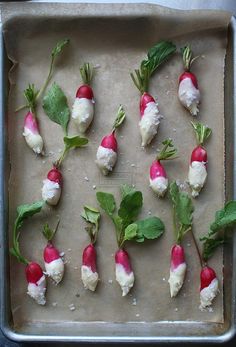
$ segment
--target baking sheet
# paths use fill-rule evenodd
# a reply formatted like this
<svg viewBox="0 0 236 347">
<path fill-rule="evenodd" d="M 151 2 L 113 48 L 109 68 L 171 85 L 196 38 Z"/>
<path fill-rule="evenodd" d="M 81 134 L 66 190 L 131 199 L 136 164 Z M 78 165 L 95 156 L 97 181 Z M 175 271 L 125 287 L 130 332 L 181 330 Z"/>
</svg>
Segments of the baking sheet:
<svg viewBox="0 0 236 347">
<path fill-rule="evenodd" d="M 47 296 L 48 303 L 46 307 L 37 307 L 25 294 L 24 269 L 11 258 L 11 288 L 12 310 L 15 327 L 21 327 L 30 322 L 79 322 L 94 321 L 125 322 L 136 321 L 153 322 L 173 320 L 178 321 L 223 322 L 223 308 L 222 289 L 214 304 L 213 312 L 201 312 L 198 308 L 199 303 L 198 280 L 200 268 L 191 238 L 184 241 L 189 269 L 185 284 L 179 296 L 175 300 L 169 298 L 168 276 L 169 268 L 169 251 L 173 242 L 173 235 L 169 201 L 155 198 L 148 185 L 148 168 L 155 155 L 155 150 L 164 138 L 172 137 L 181 154 L 181 159 L 166 164 L 170 179 L 185 180 L 188 168 L 189 148 L 193 148 L 195 141 L 188 114 L 178 103 L 176 91 L 176 81 L 182 70 L 181 56 L 177 56 L 160 69 L 151 82 L 150 92 L 158 98 L 160 110 L 164 116 L 156 140 L 146 152 L 141 149 L 138 128 L 138 94 L 129 76 L 129 72 L 139 65 L 149 47 L 160 39 L 171 38 L 181 47 L 187 42 L 191 43 L 195 54 L 204 54 L 204 58 L 198 60 L 194 66 L 203 96 L 200 120 L 212 127 L 213 135 L 208 144 L 209 160 L 209 179 L 204 190 L 195 202 L 195 232 L 198 236 L 206 232 L 215 210 L 222 206 L 224 199 L 224 106 L 223 83 L 227 25 L 230 18 L 229 13 L 210 11 L 195 11 L 187 13 L 167 9 L 152 5 L 117 5 L 33 4 L 7 4 L 2 11 L 5 21 L 5 39 L 8 56 L 17 63 L 10 73 L 11 86 L 8 121 L 11 174 L 9 184 L 9 229 L 11 233 L 16 206 L 23 202 L 28 203 L 39 199 L 42 180 L 62 147 L 62 133 L 58 126 L 49 122 L 40 108 L 39 115 L 41 131 L 45 136 L 47 155 L 44 159 L 34 158 L 22 139 L 23 112 L 15 116 L 13 110 L 23 101 L 22 92 L 28 82 L 33 82 L 39 87 L 47 73 L 50 50 L 58 39 L 68 36 L 71 40 L 70 47 L 60 60 L 53 78 L 63 87 L 71 106 L 77 86 L 81 83 L 78 68 L 85 60 L 100 65 L 93 83 L 96 100 L 96 116 L 89 134 L 90 144 L 88 148 L 72 152 L 65 161 L 63 171 L 65 178 L 63 197 L 57 209 L 46 208 L 45 215 L 35 217 L 31 222 L 25 223 L 22 235 L 22 250 L 27 258 L 41 259 L 44 241 L 40 233 L 43 224 L 46 220 L 54 224 L 59 214 L 62 220 L 56 240 L 58 247 L 65 251 L 67 262 L 65 279 L 60 287 L 55 287 L 49 282 Z M 135 287 L 128 298 L 121 298 L 120 289 L 115 282 L 113 257 L 116 247 L 113 224 L 103 215 L 98 243 L 98 263 L 101 281 L 96 293 L 89 293 L 82 288 L 79 271 L 82 250 L 88 241 L 83 222 L 79 215 L 84 204 L 96 205 L 94 183 L 98 190 L 110 191 L 119 196 L 119 184 L 125 182 L 135 184 L 144 194 L 144 209 L 140 218 L 150 212 L 161 217 L 166 226 L 166 233 L 160 240 L 144 245 L 127 245 L 136 277 Z M 107 178 L 101 176 L 93 162 L 100 139 L 112 124 L 117 108 L 121 102 L 127 111 L 127 122 L 118 134 L 120 157 L 114 173 Z M 216 269 L 218 276 L 222 277 L 222 255 L 220 250 L 210 264 Z M 72 303 L 77 307 L 72 313 L 68 307 Z M 71 123 L 70 134 L 76 133 Z"/>
</svg>

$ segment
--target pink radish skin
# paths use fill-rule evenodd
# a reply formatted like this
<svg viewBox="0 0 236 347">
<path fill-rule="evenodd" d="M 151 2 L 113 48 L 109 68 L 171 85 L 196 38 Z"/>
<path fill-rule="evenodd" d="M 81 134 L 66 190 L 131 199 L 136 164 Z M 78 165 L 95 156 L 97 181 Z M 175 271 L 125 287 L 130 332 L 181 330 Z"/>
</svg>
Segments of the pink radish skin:
<svg viewBox="0 0 236 347">
<path fill-rule="evenodd" d="M 161 116 L 159 115 L 159 111 L 157 105 L 154 98 L 149 94 L 148 93 L 144 93 L 141 97 L 140 102 L 140 111 L 141 119 L 139 123 L 140 130 L 142 141 L 142 146 L 145 146 L 149 144 L 157 133 L 158 126 L 160 122 Z"/>
<path fill-rule="evenodd" d="M 62 183 L 62 175 L 60 171 L 55 167 L 53 169 L 49 171 L 47 175 L 47 179 L 43 181 L 42 196 L 43 200 L 47 202 L 50 205 L 57 205 L 59 201 L 61 195 Z"/>
<path fill-rule="evenodd" d="M 116 280 L 119 284 L 121 288 L 122 292 L 122 296 L 126 296 L 127 295 L 134 284 L 134 273 L 133 273 L 131 265 L 127 251 L 123 250 L 124 249 L 120 249 L 116 252 L 115 256 L 116 272 Z"/>
<path fill-rule="evenodd" d="M 32 298 L 40 305 L 45 305 L 46 301 L 45 297 L 46 287 L 46 280 L 44 275 L 42 269 L 38 263 L 32 262 L 26 266 L 25 270 L 26 278 L 28 283 L 28 287 L 27 294 Z"/>
<path fill-rule="evenodd" d="M 118 148 L 117 142 L 115 134 L 115 132 L 112 132 L 111 134 L 104 137 L 103 138 L 101 142 L 101 146 L 108 149 L 112 149 L 115 152 L 117 152 L 117 148 Z"/>
<path fill-rule="evenodd" d="M 96 250 L 93 244 L 91 243 L 84 249 L 82 258 L 81 275 L 82 281 L 84 285 L 85 289 L 88 289 L 95 292 L 97 285 L 99 279 L 98 276 L 96 264 Z"/>
<path fill-rule="evenodd" d="M 192 115 L 195 116 L 197 115 L 199 111 L 198 106 L 200 102 L 200 93 L 198 88 L 198 84 L 196 76 L 193 73 L 189 72 L 183 72 L 179 78 L 179 86 L 178 93 L 179 99 L 182 105 L 189 110 Z"/>
<path fill-rule="evenodd" d="M 79 87 L 76 94 L 76 98 L 85 98 L 91 100 L 93 100 L 94 96 L 92 88 L 88 85 L 83 85 Z"/>
<path fill-rule="evenodd" d="M 114 165 L 115 166 L 117 159 L 117 154 L 118 146 L 114 130 L 111 134 L 104 137 L 103 138 L 99 147 L 98 147 L 96 163 L 104 175 L 106 175 L 113 170 Z"/>
<path fill-rule="evenodd" d="M 55 283 L 56 284 L 60 283 L 63 277 L 64 273 L 64 263 L 57 248 L 53 246 L 52 242 L 50 240 L 44 250 L 43 256 L 45 265 L 46 273 Z"/>
<path fill-rule="evenodd" d="M 203 310 L 212 305 L 212 302 L 216 296 L 219 290 L 218 289 L 218 280 L 215 271 L 211 268 L 207 266 L 206 266 L 201 270 L 200 279 L 200 309 Z"/>
<path fill-rule="evenodd" d="M 37 154 L 41 154 L 43 149 L 43 140 L 40 134 L 39 133 L 39 129 L 37 121 L 35 117 L 32 112 L 29 111 L 26 115 L 24 121 L 24 130 L 23 135 L 25 138 L 27 145 Z"/>
<path fill-rule="evenodd" d="M 154 160 L 150 168 L 150 186 L 154 192 L 159 196 L 157 197 L 163 197 L 165 194 L 168 188 L 168 181 L 165 169 L 164 168 L 160 161 L 161 160 Z"/>
<path fill-rule="evenodd" d="M 170 276 L 168 281 L 170 286 L 170 293 L 171 297 L 175 297 L 181 289 L 184 282 L 185 275 L 187 266 L 186 267 L 185 259 L 184 250 L 182 246 L 177 244 L 172 247 L 171 252 L 171 261 L 170 272 Z"/>
<path fill-rule="evenodd" d="M 196 147 L 192 152 L 191 156 L 191 160 L 190 162 L 196 161 L 204 163 L 204 166 L 207 162 L 207 151 L 200 145 Z"/>
</svg>

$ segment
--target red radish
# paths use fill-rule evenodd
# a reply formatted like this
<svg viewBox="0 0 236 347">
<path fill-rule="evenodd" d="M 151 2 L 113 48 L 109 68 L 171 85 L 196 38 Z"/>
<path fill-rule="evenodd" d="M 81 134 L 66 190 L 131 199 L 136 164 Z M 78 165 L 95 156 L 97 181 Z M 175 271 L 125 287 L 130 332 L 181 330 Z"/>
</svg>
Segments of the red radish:
<svg viewBox="0 0 236 347">
<path fill-rule="evenodd" d="M 77 89 L 76 98 L 73 105 L 72 114 L 72 118 L 78 127 L 78 128 L 81 133 L 85 133 L 92 121 L 94 116 L 94 102 L 95 104 L 94 98 L 93 91 L 90 85 L 93 75 L 93 69 L 89 63 L 85 63 L 80 69 L 81 76 L 84 84 Z"/>
<path fill-rule="evenodd" d="M 199 57 L 192 58 L 192 52 L 190 46 L 188 45 L 181 50 L 181 52 L 183 56 L 184 67 L 185 71 L 180 75 L 179 79 L 178 96 L 181 103 L 186 109 L 188 109 L 193 116 L 196 116 L 199 111 L 198 106 L 200 102 L 200 92 L 198 86 L 197 78 L 196 77 L 190 70 L 192 63 Z"/>
<path fill-rule="evenodd" d="M 96 209 L 88 206 L 84 206 L 84 210 L 81 216 L 87 221 L 88 225 L 86 229 L 90 237 L 91 243 L 85 247 L 83 251 L 81 271 L 81 278 L 85 289 L 88 289 L 92 291 L 95 291 L 99 280 L 96 263 L 96 258 L 97 258 L 95 246 L 96 241 L 99 228 L 100 212 Z"/>
<path fill-rule="evenodd" d="M 42 196 L 43 200 L 47 202 L 50 205 L 57 205 L 61 195 L 62 183 L 62 175 L 58 168 L 55 165 L 48 173 L 47 177 L 48 178 L 43 181 Z"/>
<path fill-rule="evenodd" d="M 171 138 L 166 140 L 162 142 L 164 146 L 157 157 L 153 162 L 150 168 L 150 186 L 154 192 L 159 196 L 157 197 L 163 197 L 165 194 L 168 188 L 168 180 L 165 169 L 161 163 L 161 160 L 165 160 L 172 159 L 176 158 L 175 155 L 177 151 L 173 146 Z M 168 150 L 169 146 L 172 149 Z"/>
<path fill-rule="evenodd" d="M 32 262 L 26 266 L 25 271 L 26 277 L 28 284 L 28 289 L 27 294 L 34 299 L 37 303 L 41 305 L 45 305 L 46 301 L 45 297 L 46 287 L 46 279 L 43 273 L 42 269 L 38 263 Z"/>
<path fill-rule="evenodd" d="M 173 207 L 173 220 L 175 239 L 175 244 L 172 246 L 171 253 L 170 276 L 168 281 L 170 286 L 170 293 L 171 297 L 175 297 L 179 292 L 183 285 L 185 277 L 187 266 L 185 259 L 184 249 L 181 243 L 183 239 L 187 232 L 191 231 L 192 225 L 192 214 L 194 209 L 190 198 L 187 193 L 180 191 L 179 187 L 177 186 L 176 182 L 171 182 L 169 192 Z"/>
<path fill-rule="evenodd" d="M 201 270 L 200 279 L 201 284 L 200 289 L 200 309 L 204 309 L 212 305 L 212 302 L 216 296 L 218 292 L 218 279 L 217 279 L 215 271 L 211 268 L 207 266 L 206 266 Z"/>
<path fill-rule="evenodd" d="M 56 285 L 60 283 L 63 277 L 64 273 L 64 263 L 57 248 L 52 244 L 52 240 L 57 230 L 59 223 L 59 221 L 54 231 L 49 228 L 48 224 L 45 224 L 43 230 L 43 234 L 45 238 L 46 238 L 48 242 L 44 250 L 43 254 L 46 272 L 47 275 L 54 281 Z"/>
<path fill-rule="evenodd" d="M 171 297 L 175 297 L 177 295 L 183 284 L 185 276 L 187 266 L 186 265 L 184 253 L 184 248 L 180 245 L 177 244 L 172 247 L 171 254 L 171 259 L 170 276 L 168 281 L 170 286 L 170 291 Z"/>
<path fill-rule="evenodd" d="M 207 162 L 207 152 L 203 145 L 203 144 L 211 134 L 211 129 L 204 125 L 200 123 L 195 123 L 197 124 L 192 123 L 193 127 L 195 131 L 198 145 L 192 152 L 191 157 L 189 168 L 188 178 L 189 184 L 192 190 L 192 196 L 196 198 L 206 182 L 207 174 L 207 170 L 206 166 Z"/>
<path fill-rule="evenodd" d="M 140 111 L 141 119 L 139 123 L 140 130 L 142 141 L 142 146 L 148 145 L 153 139 L 157 132 L 158 126 L 162 117 L 159 113 L 158 105 L 153 96 L 148 93 L 148 89 L 149 81 L 151 76 L 160 64 L 161 64 L 165 61 L 175 52 L 176 48 L 171 42 L 161 41 L 151 48 L 148 52 L 147 56 L 147 60 L 143 60 L 140 65 L 140 68 L 135 70 L 135 74 L 131 73 L 131 77 L 135 85 L 141 94 L 140 103 Z"/>
<path fill-rule="evenodd" d="M 158 126 L 162 117 L 163 116 L 160 116 L 157 104 L 153 97 L 149 94 L 145 92 L 141 97 L 140 102 L 140 109 L 141 119 L 139 123 L 140 130 L 142 141 L 142 146 L 145 146 L 149 144 L 157 133 Z"/>
<path fill-rule="evenodd" d="M 115 257 L 116 270 L 115 268 L 116 275 L 116 280 L 119 284 L 122 290 L 122 296 L 126 296 L 134 284 L 134 273 L 133 273 L 128 253 L 124 249 L 120 249 L 116 252 Z"/>
<path fill-rule="evenodd" d="M 34 89 L 34 87 L 33 83 L 32 85 L 29 84 L 28 88 L 24 91 L 24 95 L 28 103 L 27 108 L 28 106 L 29 110 L 25 117 L 24 122 L 24 128 L 23 135 L 25 138 L 27 145 L 37 154 L 41 154 L 43 150 L 43 140 L 39 132 L 38 121 L 37 123 L 36 114 L 36 100 L 38 93 L 39 92 Z"/>
<path fill-rule="evenodd" d="M 97 165 L 104 175 L 106 175 L 113 170 L 114 165 L 115 166 L 117 159 L 117 141 L 115 136 L 115 132 L 118 127 L 122 124 L 125 118 L 125 112 L 121 104 L 118 110 L 116 119 L 113 126 L 111 134 L 108 135 L 103 138 L 99 147 L 98 148 L 96 158 L 96 163 Z"/>
</svg>

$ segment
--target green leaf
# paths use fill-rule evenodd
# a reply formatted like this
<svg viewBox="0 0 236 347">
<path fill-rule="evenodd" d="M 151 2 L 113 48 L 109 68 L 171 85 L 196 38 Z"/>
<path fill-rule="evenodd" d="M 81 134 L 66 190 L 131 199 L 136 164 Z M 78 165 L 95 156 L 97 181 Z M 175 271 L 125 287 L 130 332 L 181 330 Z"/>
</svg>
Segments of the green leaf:
<svg viewBox="0 0 236 347">
<path fill-rule="evenodd" d="M 191 122 L 192 125 L 195 131 L 196 136 L 197 140 L 197 142 L 199 145 L 203 145 L 209 137 L 211 135 L 212 131 L 210 128 L 199 122 L 197 123 Z"/>
<path fill-rule="evenodd" d="M 81 78 L 82 78 L 84 84 L 90 85 L 91 81 L 93 77 L 94 71 L 94 69 L 91 64 L 87 63 L 84 63 L 82 67 L 80 69 Z"/>
<path fill-rule="evenodd" d="M 112 217 L 116 208 L 116 205 L 114 197 L 112 194 L 103 192 L 97 192 L 96 195 L 98 201 L 102 209 L 111 217 Z"/>
<path fill-rule="evenodd" d="M 205 237 L 206 238 L 202 238 L 201 241 L 205 240 L 204 241 L 203 246 L 203 252 L 202 256 L 204 261 L 208 261 L 208 260 L 214 253 L 216 249 L 220 246 L 225 243 L 225 241 L 224 237 L 211 238 Z"/>
<path fill-rule="evenodd" d="M 128 194 L 122 199 L 119 210 L 118 209 L 118 214 L 123 220 L 123 226 L 126 227 L 126 226 L 134 221 L 139 213 L 143 203 L 142 193 L 139 191 L 135 191 Z"/>
<path fill-rule="evenodd" d="M 24 91 L 24 95 L 27 101 L 27 107 L 32 111 L 30 112 L 35 113 L 36 107 L 36 99 L 39 92 L 39 90 L 36 90 L 34 84 L 29 84 L 27 88 Z"/>
<path fill-rule="evenodd" d="M 157 157 L 157 160 L 162 160 L 175 159 L 176 157 L 177 150 L 174 146 L 172 142 L 172 139 L 167 139 L 162 142 L 163 146 L 163 147 Z M 170 148 L 172 149 L 169 149 Z"/>
<path fill-rule="evenodd" d="M 140 235 L 147 239 L 154 239 L 158 238 L 164 233 L 165 229 L 165 227 L 163 223 L 160 218 L 153 216 L 155 217 L 150 217 L 143 220 L 138 220 L 140 221 L 135 222 L 138 228 L 139 239 L 141 237 Z"/>
<path fill-rule="evenodd" d="M 126 115 L 122 105 L 120 105 L 118 110 L 117 112 L 117 116 L 113 125 L 112 131 L 115 131 L 124 121 L 126 117 Z"/>
<path fill-rule="evenodd" d="M 53 239 L 55 232 L 55 231 L 50 228 L 47 222 L 43 227 L 43 234 L 46 239 L 46 240 L 51 241 Z"/>
<path fill-rule="evenodd" d="M 124 185 L 121 185 L 121 197 L 122 199 L 127 195 L 130 193 L 131 193 L 135 192 L 135 188 L 134 188 L 131 186 L 126 184 L 122 184 Z"/>
<path fill-rule="evenodd" d="M 17 207 L 17 217 L 14 224 L 13 235 L 13 247 L 11 251 L 12 255 L 16 256 L 16 257 L 20 263 L 21 262 L 28 265 L 28 261 L 21 255 L 20 251 L 19 242 L 19 238 L 20 234 L 19 230 L 22 226 L 23 225 L 23 221 L 28 218 L 33 216 L 35 214 L 40 212 L 42 208 L 45 203 L 44 201 L 39 201 L 34 203 L 21 205 Z"/>
<path fill-rule="evenodd" d="M 68 106 L 66 97 L 61 88 L 55 83 L 53 83 L 53 84 L 46 94 L 43 99 L 43 107 L 45 112 L 50 119 L 61 126 L 65 134 L 67 134 L 67 128 L 69 120 L 70 114 L 70 110 Z"/>
<path fill-rule="evenodd" d="M 54 58 L 60 54 L 64 48 L 69 42 L 71 40 L 67 39 L 62 39 L 64 40 L 59 41 L 53 49 L 52 52 L 52 54 L 51 54 L 53 58 Z"/>
<path fill-rule="evenodd" d="M 99 211 L 96 209 L 92 207 L 88 206 L 84 206 L 84 210 L 81 214 L 82 217 L 88 222 L 95 225 L 96 226 L 98 226 L 99 221 L 101 216 Z"/>
<path fill-rule="evenodd" d="M 126 240 L 132 240 L 136 238 L 137 236 L 137 232 L 138 228 L 137 224 L 133 223 L 129 225 L 125 228 L 124 238 L 124 242 Z"/>
<path fill-rule="evenodd" d="M 63 138 L 66 148 L 66 150 L 68 150 L 72 148 L 76 148 L 85 146 L 88 142 L 88 140 L 89 139 L 78 136 L 76 136 L 70 137 L 66 136 Z"/>
<path fill-rule="evenodd" d="M 220 210 L 216 212 L 215 216 L 215 220 L 210 226 L 210 230 L 211 228 L 212 232 L 216 233 L 217 231 L 225 229 L 227 227 L 231 227 L 236 224 L 236 201 L 231 201 L 227 202 L 223 209 Z"/>
</svg>

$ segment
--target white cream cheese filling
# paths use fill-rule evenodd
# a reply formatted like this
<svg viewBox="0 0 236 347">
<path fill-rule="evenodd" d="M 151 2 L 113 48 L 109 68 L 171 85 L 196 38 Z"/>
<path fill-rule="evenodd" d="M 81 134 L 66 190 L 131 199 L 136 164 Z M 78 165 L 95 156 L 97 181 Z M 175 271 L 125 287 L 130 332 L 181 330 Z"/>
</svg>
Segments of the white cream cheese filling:
<svg viewBox="0 0 236 347">
<path fill-rule="evenodd" d="M 203 288 L 200 292 L 200 309 L 204 309 L 210 306 L 211 306 L 213 300 L 216 296 L 218 292 L 218 279 L 216 278 L 212 280 L 208 287 Z"/>
<path fill-rule="evenodd" d="M 32 298 L 40 305 L 45 305 L 46 301 L 45 297 L 46 287 L 46 279 L 44 275 L 43 275 L 36 284 L 34 283 L 29 283 L 28 285 L 28 289 L 27 294 Z"/>
<path fill-rule="evenodd" d="M 189 168 L 188 179 L 190 186 L 192 190 L 192 195 L 193 197 L 197 197 L 198 196 L 206 181 L 207 175 L 207 171 L 205 166 L 203 162 L 195 161 L 194 161 L 190 164 Z"/>
<path fill-rule="evenodd" d="M 168 186 L 168 179 L 160 176 L 161 177 L 157 177 L 154 179 L 152 180 L 150 177 L 150 186 L 155 193 L 160 197 L 163 197 L 167 190 Z"/>
<path fill-rule="evenodd" d="M 111 172 L 116 162 L 117 158 L 117 153 L 111 149 L 106 148 L 102 146 L 99 146 L 97 152 L 96 158 L 96 163 L 97 165 L 104 175 L 106 175 L 110 172 Z"/>
<path fill-rule="evenodd" d="M 178 265 L 178 267 L 173 270 L 170 269 L 170 276 L 168 281 L 170 286 L 170 292 L 171 298 L 176 296 L 181 288 L 183 284 L 185 276 L 186 270 L 186 263 L 181 263 L 183 264 Z"/>
<path fill-rule="evenodd" d="M 181 102 L 183 106 L 189 110 L 192 115 L 196 116 L 199 111 L 198 106 L 200 102 L 200 93 L 198 89 L 193 85 L 191 78 L 184 78 L 179 84 L 178 94 L 180 102 Z"/>
<path fill-rule="evenodd" d="M 78 127 L 79 131 L 82 133 L 86 132 L 92 121 L 94 116 L 94 101 L 86 98 L 76 98 L 73 105 L 72 112 L 72 118 Z"/>
<path fill-rule="evenodd" d="M 81 268 L 81 278 L 85 289 L 88 289 L 92 291 L 95 291 L 99 278 L 98 277 L 98 273 L 92 271 L 91 267 L 85 266 L 87 265 L 82 265 Z"/>
<path fill-rule="evenodd" d="M 45 262 L 45 264 L 46 274 L 53 279 L 56 284 L 57 284 L 62 280 L 64 273 L 64 264 L 62 259 L 60 258 L 58 258 L 49 263 Z"/>
<path fill-rule="evenodd" d="M 60 185 L 56 182 L 49 180 L 50 179 L 45 179 L 43 182 L 42 192 L 42 196 L 43 200 L 47 202 L 50 205 L 57 205 L 58 202 L 60 198 L 61 193 L 61 189 Z"/>
<path fill-rule="evenodd" d="M 134 283 L 134 274 L 132 270 L 129 274 L 125 271 L 124 266 L 120 264 L 116 264 L 116 271 L 115 269 L 116 275 L 116 280 L 119 284 L 121 288 L 122 292 L 122 296 L 126 296 L 129 292 L 132 287 L 133 287 Z"/>
<path fill-rule="evenodd" d="M 33 133 L 29 128 L 25 127 L 24 126 L 24 130 L 23 135 L 25 138 L 27 145 L 37 154 L 38 154 L 42 153 L 43 145 L 43 140 L 40 134 Z"/>
<path fill-rule="evenodd" d="M 159 111 L 156 103 L 154 102 L 149 102 L 146 107 L 144 111 L 144 113 L 139 123 L 140 130 L 142 141 L 142 146 L 145 146 L 149 144 L 157 133 L 158 126 L 160 122 L 161 116 L 159 115 Z"/>
</svg>

